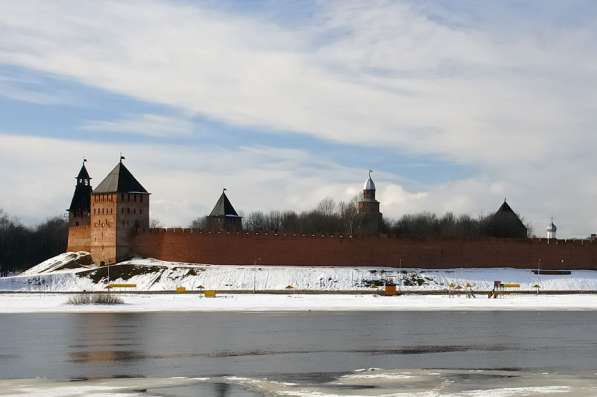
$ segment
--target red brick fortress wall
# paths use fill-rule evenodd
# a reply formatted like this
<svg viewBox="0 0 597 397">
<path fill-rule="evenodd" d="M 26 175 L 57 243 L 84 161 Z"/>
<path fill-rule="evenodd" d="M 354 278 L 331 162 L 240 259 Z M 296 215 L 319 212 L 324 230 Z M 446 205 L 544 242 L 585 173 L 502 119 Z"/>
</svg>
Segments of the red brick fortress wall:
<svg viewBox="0 0 597 397">
<path fill-rule="evenodd" d="M 576 240 L 572 241 L 535 239 L 527 240 L 505 240 L 501 239 L 468 241 L 451 240 L 417 241 L 388 237 L 305 236 L 246 233 L 210 233 L 187 229 L 153 229 L 135 236 L 132 245 L 134 254 L 163 260 L 224 265 L 253 265 L 320 266 L 373 266 L 438 268 L 477 267 L 501 267 L 536 268 L 539 262 L 542 269 L 597 269 L 597 242 Z"/>
<path fill-rule="evenodd" d="M 82 251 L 90 252 L 91 248 L 91 235 L 90 225 L 80 225 L 78 226 L 70 226 L 69 228 L 68 237 L 67 252 L 71 252 Z"/>
</svg>

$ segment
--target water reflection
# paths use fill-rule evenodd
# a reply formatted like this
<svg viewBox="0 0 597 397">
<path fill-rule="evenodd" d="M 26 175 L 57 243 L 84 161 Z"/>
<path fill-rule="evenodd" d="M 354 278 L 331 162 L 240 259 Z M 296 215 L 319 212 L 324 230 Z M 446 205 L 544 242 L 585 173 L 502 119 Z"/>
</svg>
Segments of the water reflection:
<svg viewBox="0 0 597 397">
<path fill-rule="evenodd" d="M 94 379 L 104 377 L 108 374 L 112 376 L 133 376 L 127 372 L 131 369 L 122 362 L 144 359 L 144 338 L 145 316 L 131 316 L 124 313 L 103 313 L 95 315 L 72 315 L 66 316 L 68 324 L 66 337 L 64 341 L 66 346 L 64 362 L 77 365 L 71 369 L 77 372 L 79 377 Z M 111 364 L 119 362 L 123 372 L 113 373 Z"/>
<path fill-rule="evenodd" d="M 597 330 L 597 312 L 552 312 L 539 314 L 520 312 L 495 313 L 485 312 L 456 313 L 452 312 L 362 312 L 348 313 L 146 313 L 40 314 L 0 315 L 0 378 L 21 378 L 38 376 L 59 379 L 83 378 L 92 379 L 120 376 L 151 377 L 178 376 L 194 377 L 231 375 L 248 376 L 298 376 L 311 373 L 327 375 L 351 371 L 361 368 L 436 368 L 501 369 L 508 368 L 533 369 L 542 368 L 577 370 L 597 368 L 597 345 L 593 340 Z"/>
<path fill-rule="evenodd" d="M 218 397 L 227 397 L 230 386 L 226 383 L 216 383 L 215 385 L 214 383 L 215 392 L 215 396 Z"/>
</svg>

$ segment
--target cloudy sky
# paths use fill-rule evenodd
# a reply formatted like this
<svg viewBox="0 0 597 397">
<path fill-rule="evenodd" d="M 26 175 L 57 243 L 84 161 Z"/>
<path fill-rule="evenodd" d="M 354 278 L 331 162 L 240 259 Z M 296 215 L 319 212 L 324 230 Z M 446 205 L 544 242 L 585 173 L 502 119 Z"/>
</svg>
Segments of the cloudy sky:
<svg viewBox="0 0 597 397">
<path fill-rule="evenodd" d="M 152 194 L 152 216 L 164 224 L 185 226 L 195 217 L 207 214 L 225 186 L 237 210 L 309 209 L 325 196 L 347 201 L 361 189 L 369 168 L 373 169 L 383 213 L 390 218 L 419 211 L 489 214 L 506 198 L 541 236 L 552 215 L 564 237 L 583 237 L 597 230 L 597 180 L 595 152 L 597 143 L 597 4 L 594 0 L 478 1 L 291 1 L 224 0 L 202 1 L 18 1 L 0 2 L 0 208 L 30 224 L 64 212 L 71 199 L 76 174 L 84 156 L 96 186 L 124 153 L 129 168 Z"/>
</svg>

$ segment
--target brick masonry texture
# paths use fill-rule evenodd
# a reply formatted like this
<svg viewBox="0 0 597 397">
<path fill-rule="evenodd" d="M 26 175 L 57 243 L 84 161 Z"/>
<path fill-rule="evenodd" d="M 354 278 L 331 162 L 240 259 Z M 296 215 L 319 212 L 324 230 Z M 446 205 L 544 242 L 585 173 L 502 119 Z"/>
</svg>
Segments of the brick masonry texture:
<svg viewBox="0 0 597 397">
<path fill-rule="evenodd" d="M 225 265 L 335 266 L 375 266 L 431 268 L 494 267 L 538 268 L 539 262 L 542 269 L 597 269 L 597 242 L 578 240 L 548 240 L 542 239 L 516 240 L 500 239 L 478 240 L 438 240 L 422 241 L 406 240 L 394 237 L 368 237 L 312 236 L 238 233 L 211 233 L 188 229 L 154 229 L 134 236 L 131 244 L 132 252 L 136 255 L 170 261 Z"/>
<path fill-rule="evenodd" d="M 69 226 L 68 242 L 67 251 L 70 252 L 84 251 L 89 252 L 91 251 L 90 242 L 90 225 L 83 225 L 79 226 Z"/>
</svg>

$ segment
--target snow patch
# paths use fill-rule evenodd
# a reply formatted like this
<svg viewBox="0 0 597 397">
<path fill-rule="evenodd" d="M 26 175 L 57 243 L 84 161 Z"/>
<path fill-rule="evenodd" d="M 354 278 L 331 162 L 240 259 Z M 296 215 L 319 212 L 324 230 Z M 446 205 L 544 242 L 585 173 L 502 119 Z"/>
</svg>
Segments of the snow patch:
<svg viewBox="0 0 597 397">
<path fill-rule="evenodd" d="M 225 266 L 162 261 L 154 259 L 134 259 L 107 267 L 96 267 L 84 264 L 91 260 L 87 252 L 61 254 L 42 263 L 17 276 L 0 278 L 0 291 L 38 291 L 51 292 L 104 291 L 108 283 L 135 284 L 137 291 L 173 291 L 180 286 L 189 291 L 208 289 L 223 291 L 243 290 L 248 291 L 296 290 L 335 291 L 374 291 L 391 282 L 396 283 L 402 291 L 431 291 L 446 290 L 449 284 L 464 286 L 469 284 L 476 290 L 492 290 L 495 281 L 520 284 L 520 290 L 533 291 L 535 285 L 539 284 L 542 291 L 597 291 L 597 271 L 577 270 L 561 275 L 535 275 L 532 270 L 505 268 L 407 269 L 376 267 L 297 267 L 275 266 Z"/>
</svg>

